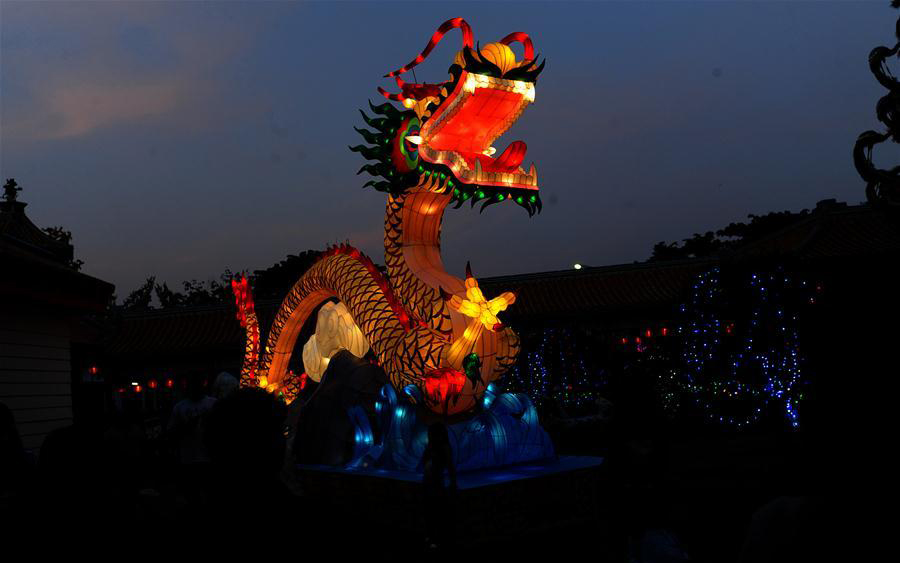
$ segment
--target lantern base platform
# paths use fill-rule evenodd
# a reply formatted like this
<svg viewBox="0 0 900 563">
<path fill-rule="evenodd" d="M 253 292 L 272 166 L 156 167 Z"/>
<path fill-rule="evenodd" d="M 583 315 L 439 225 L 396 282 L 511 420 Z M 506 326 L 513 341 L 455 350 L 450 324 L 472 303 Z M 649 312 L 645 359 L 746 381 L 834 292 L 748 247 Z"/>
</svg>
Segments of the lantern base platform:
<svg viewBox="0 0 900 563">
<path fill-rule="evenodd" d="M 460 472 L 457 477 L 459 491 L 494 485 L 507 482 L 526 479 L 536 479 L 567 472 L 590 469 L 599 469 L 603 464 L 603 457 L 581 456 L 562 456 L 555 459 L 545 460 L 502 467 Z M 309 473 L 320 473 L 372 479 L 384 479 L 421 485 L 423 473 L 372 467 L 345 467 L 326 465 L 300 464 L 296 466 L 301 475 Z"/>
<path fill-rule="evenodd" d="M 600 518 L 599 492 L 604 466 L 603 457 L 563 456 L 556 459 L 531 462 L 509 466 L 461 472 L 458 476 L 458 490 L 455 496 L 455 520 L 459 535 L 458 542 L 469 546 L 493 542 L 500 538 L 520 538 L 532 533 L 563 530 L 584 525 L 593 526 Z M 385 532 L 400 533 L 412 539 L 424 537 L 422 473 L 369 467 L 350 468 L 319 465 L 297 465 L 297 475 L 305 495 L 320 500 L 338 514 L 352 514 L 355 521 L 384 526 Z"/>
<path fill-rule="evenodd" d="M 444 420 L 457 469 L 459 473 L 529 464 L 556 458 L 550 435 L 541 427 L 536 409 L 528 396 L 521 393 L 501 393 L 491 383 L 486 388 L 476 410 L 463 419 L 452 424 L 448 418 Z M 350 408 L 347 415 L 354 423 L 353 452 L 349 462 L 342 464 L 348 468 L 366 467 L 418 473 L 428 439 L 428 426 L 436 418 L 423 407 L 424 401 L 420 388 L 408 384 L 400 393 L 390 384 L 382 386 L 374 405 L 375 417 L 370 417 L 365 410 L 357 406 Z"/>
</svg>

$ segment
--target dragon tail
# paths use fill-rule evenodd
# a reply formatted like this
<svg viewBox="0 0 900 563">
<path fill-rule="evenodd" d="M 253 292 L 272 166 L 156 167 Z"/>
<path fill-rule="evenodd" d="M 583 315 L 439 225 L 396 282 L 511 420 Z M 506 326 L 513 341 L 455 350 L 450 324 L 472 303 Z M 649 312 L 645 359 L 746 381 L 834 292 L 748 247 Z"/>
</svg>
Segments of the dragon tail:
<svg viewBox="0 0 900 563">
<path fill-rule="evenodd" d="M 240 379 L 241 386 L 255 386 L 259 384 L 257 372 L 260 346 L 260 336 L 259 325 L 252 294 L 247 276 L 242 276 L 241 280 L 232 280 L 232 289 L 235 296 L 237 315 L 240 325 L 245 331 L 245 350 Z"/>
</svg>

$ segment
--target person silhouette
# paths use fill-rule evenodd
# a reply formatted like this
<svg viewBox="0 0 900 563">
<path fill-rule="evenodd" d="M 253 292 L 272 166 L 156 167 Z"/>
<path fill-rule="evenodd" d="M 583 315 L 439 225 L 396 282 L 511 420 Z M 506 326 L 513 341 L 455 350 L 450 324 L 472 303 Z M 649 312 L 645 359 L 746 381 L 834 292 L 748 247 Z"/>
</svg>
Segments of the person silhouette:
<svg viewBox="0 0 900 563">
<path fill-rule="evenodd" d="M 306 517 L 297 500 L 281 479 L 281 472 L 285 463 L 286 441 L 284 430 L 287 411 L 285 403 L 263 389 L 244 387 L 234 391 L 213 406 L 207 419 L 204 438 L 211 463 L 210 502 L 207 520 L 211 522 L 226 521 L 237 521 L 249 514 L 263 514 L 277 522 L 294 522 Z"/>
<path fill-rule="evenodd" d="M 447 426 L 441 422 L 434 422 L 428 428 L 428 442 L 422 457 L 424 496 L 424 511 L 427 537 L 426 542 L 430 550 L 446 547 L 453 537 L 453 500 L 452 495 L 457 489 L 457 478 Z M 449 488 L 445 478 L 445 472 L 449 478 Z"/>
<path fill-rule="evenodd" d="M 215 399 L 220 400 L 226 397 L 239 388 L 239 382 L 236 377 L 227 372 L 223 371 L 218 374 L 213 385 L 213 393 Z"/>
<path fill-rule="evenodd" d="M 188 378 L 185 398 L 176 403 L 169 418 L 167 429 L 169 441 L 177 454 L 176 477 L 176 488 L 189 507 L 195 508 L 205 501 L 209 476 L 209 460 L 203 438 L 205 419 L 217 400 L 206 393 L 206 381 L 201 373 L 191 373 Z"/>
</svg>

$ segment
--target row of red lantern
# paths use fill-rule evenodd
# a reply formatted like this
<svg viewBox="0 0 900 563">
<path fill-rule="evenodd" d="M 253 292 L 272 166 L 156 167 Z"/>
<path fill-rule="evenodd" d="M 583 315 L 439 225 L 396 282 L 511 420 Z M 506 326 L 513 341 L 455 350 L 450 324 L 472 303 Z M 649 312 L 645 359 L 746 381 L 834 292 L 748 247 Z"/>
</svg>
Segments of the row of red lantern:
<svg viewBox="0 0 900 563">
<path fill-rule="evenodd" d="M 655 337 L 665 337 L 669 335 L 669 331 L 666 327 L 662 327 L 656 332 L 649 328 L 646 329 L 641 332 L 641 336 L 637 336 L 632 338 L 623 337 L 619 340 L 622 345 L 627 345 L 631 343 L 640 346 L 645 343 L 644 339 L 649 340 Z M 730 336 L 734 334 L 735 326 L 733 322 L 725 323 L 725 333 Z"/>
<path fill-rule="evenodd" d="M 643 343 L 642 337 L 643 337 L 649 340 L 655 336 L 667 337 L 669 333 L 668 327 L 662 327 L 655 334 L 652 329 L 648 328 L 641 332 L 641 336 L 637 336 L 632 339 L 623 336 L 620 341 L 622 345 L 626 345 L 632 342 L 635 344 L 639 345 Z"/>
<path fill-rule="evenodd" d="M 142 393 L 144 390 L 144 385 L 136 381 L 132 381 L 130 387 L 131 391 L 135 393 Z M 160 383 L 155 379 L 152 378 L 146 381 L 146 387 L 152 390 L 156 390 L 160 387 Z M 175 386 L 175 382 L 173 378 L 168 378 L 163 382 L 163 386 L 167 389 L 172 390 Z M 120 394 L 124 394 L 129 387 L 119 387 L 115 390 Z"/>
</svg>

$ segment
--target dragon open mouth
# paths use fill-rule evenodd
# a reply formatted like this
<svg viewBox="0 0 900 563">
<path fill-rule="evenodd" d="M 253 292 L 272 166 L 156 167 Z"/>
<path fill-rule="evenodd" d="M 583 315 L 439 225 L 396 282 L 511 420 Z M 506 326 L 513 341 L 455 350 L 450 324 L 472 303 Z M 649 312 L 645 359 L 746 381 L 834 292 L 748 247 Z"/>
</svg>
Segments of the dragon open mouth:
<svg viewBox="0 0 900 563">
<path fill-rule="evenodd" d="M 521 166 L 527 150 L 526 143 L 516 140 L 497 156 L 491 144 L 511 127 L 525 109 L 535 98 L 535 83 L 491 77 L 485 75 L 463 72 L 453 91 L 424 125 L 419 140 L 419 154 L 425 161 L 448 166 L 461 182 L 491 187 L 538 190 L 537 170 L 533 163 L 527 173 Z"/>
</svg>

